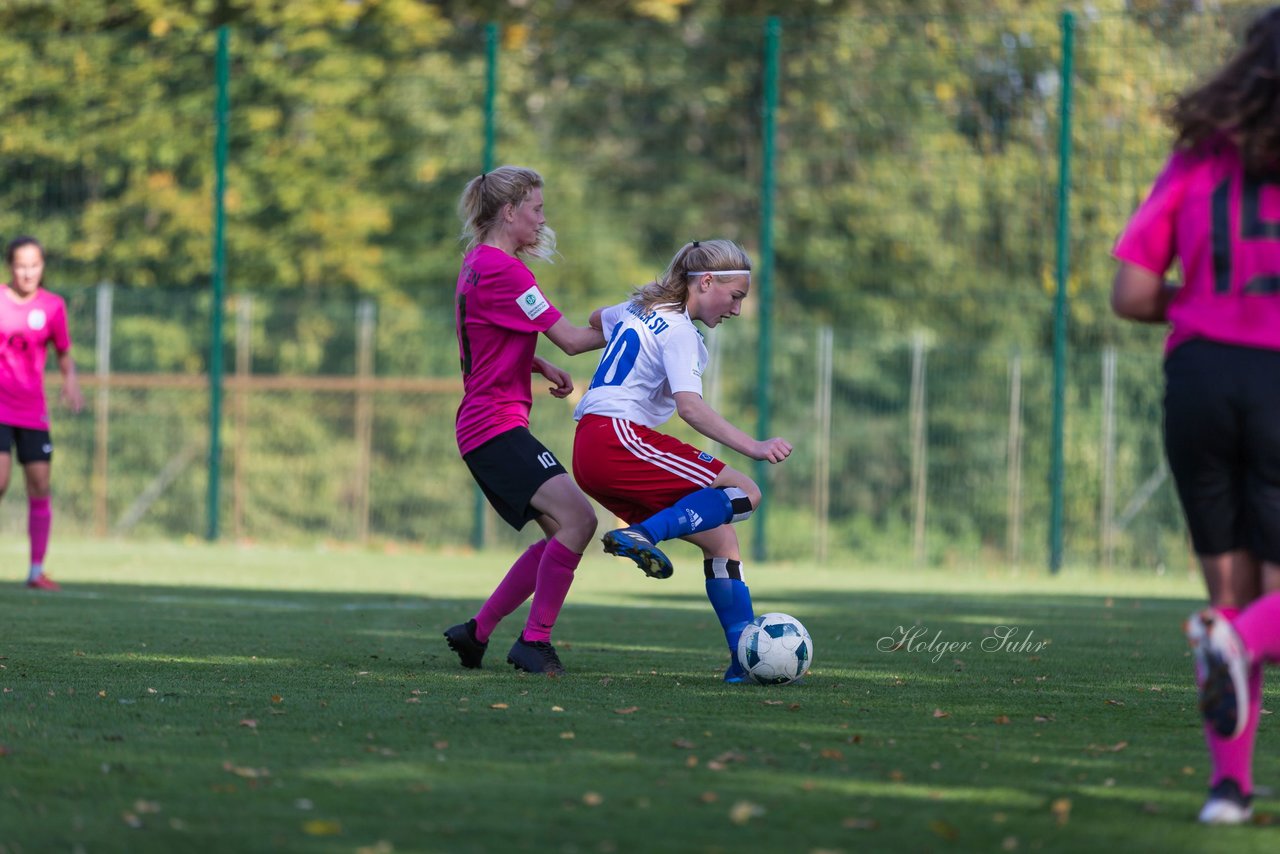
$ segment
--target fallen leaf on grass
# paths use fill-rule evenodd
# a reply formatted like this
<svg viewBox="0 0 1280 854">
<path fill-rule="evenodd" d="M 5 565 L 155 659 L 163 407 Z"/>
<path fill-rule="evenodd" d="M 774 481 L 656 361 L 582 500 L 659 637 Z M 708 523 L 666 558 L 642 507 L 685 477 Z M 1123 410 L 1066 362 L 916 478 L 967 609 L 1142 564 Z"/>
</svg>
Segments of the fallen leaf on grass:
<svg viewBox="0 0 1280 854">
<path fill-rule="evenodd" d="M 947 822 L 942 820 L 934 820 L 929 823 L 930 830 L 938 836 L 948 841 L 955 841 L 959 835 L 958 831 L 954 826 Z"/>
<path fill-rule="evenodd" d="M 133 808 L 136 813 L 143 814 L 156 814 L 161 812 L 161 807 L 158 802 L 139 799 L 135 803 Z"/>
<path fill-rule="evenodd" d="M 880 825 L 876 819 L 849 817 L 842 820 L 842 827 L 846 829 L 857 830 L 874 830 L 879 829 Z"/>
<path fill-rule="evenodd" d="M 251 729 L 256 729 L 258 724 L 257 720 L 253 719 L 243 719 L 238 722 L 238 726 L 245 727 Z"/>
<path fill-rule="evenodd" d="M 673 741 L 672 746 L 679 749 L 693 749 L 697 746 L 693 742 L 685 739 L 677 739 Z"/>
<path fill-rule="evenodd" d="M 935 719 L 938 719 L 950 717 L 950 713 L 944 711 L 939 708 L 935 708 L 932 715 Z"/>
<path fill-rule="evenodd" d="M 222 766 L 223 770 L 243 778 L 250 779 L 256 779 L 262 777 L 270 776 L 269 770 L 265 768 L 255 768 L 235 765 L 229 761 L 225 761 Z"/>
<path fill-rule="evenodd" d="M 1123 706 L 1126 704 L 1122 701 L 1111 699 L 1107 699 L 1105 702 L 1106 705 L 1117 706 Z"/>
<path fill-rule="evenodd" d="M 494 703 L 490 705 L 490 708 L 497 710 L 504 710 L 510 707 L 505 703 Z"/>
<path fill-rule="evenodd" d="M 823 758 L 833 760 L 843 760 L 844 756 L 841 750 L 832 748 L 823 748 L 820 752 L 820 756 Z"/>
<path fill-rule="evenodd" d="M 1128 741 L 1121 741 L 1111 745 L 1102 745 L 1092 744 L 1088 745 L 1087 750 L 1094 752 L 1119 752 L 1128 747 Z"/>
<path fill-rule="evenodd" d="M 1067 824 L 1069 820 L 1072 804 L 1071 800 L 1066 798 L 1060 798 L 1052 802 L 1050 809 L 1060 827 Z"/>
<path fill-rule="evenodd" d="M 279 694 L 271 696 L 271 702 L 276 704 L 283 703 L 283 697 Z"/>
<path fill-rule="evenodd" d="M 762 705 L 783 705 L 785 701 L 779 700 L 767 699 L 762 701 Z"/>
<path fill-rule="evenodd" d="M 699 801 L 705 804 L 711 804 L 717 802 L 719 799 L 719 795 L 713 791 L 705 791 L 699 795 Z"/>
<path fill-rule="evenodd" d="M 624 715 L 628 715 L 634 713 L 639 710 L 639 706 L 629 706 L 631 707 L 622 708 L 614 710 L 615 714 Z"/>
<path fill-rule="evenodd" d="M 135 814 L 131 812 L 124 812 L 121 816 L 123 822 L 132 829 L 140 829 L 144 826 L 142 820 Z"/>
<path fill-rule="evenodd" d="M 740 825 L 745 825 L 748 821 L 754 817 L 762 816 L 765 812 L 764 808 L 759 805 L 748 801 L 743 800 L 735 803 L 729 813 L 730 820 L 735 824 Z"/>
<path fill-rule="evenodd" d="M 560 733 L 559 737 L 564 740 L 571 740 L 576 737 L 574 732 L 570 731 L 567 731 Z"/>
<path fill-rule="evenodd" d="M 1055 721 L 1055 717 L 1052 715 L 1036 715 L 1033 720 L 1037 723 L 1049 723 Z"/>
<path fill-rule="evenodd" d="M 601 805 L 604 801 L 604 797 L 597 792 L 589 791 L 582 796 L 582 801 L 585 806 L 594 807 Z"/>
<path fill-rule="evenodd" d="M 335 836 L 342 834 L 342 827 L 340 822 L 331 820 L 313 820 L 304 823 L 302 827 L 304 833 L 313 836 Z"/>
<path fill-rule="evenodd" d="M 1007 725 L 1011 723 L 1011 719 L 1006 715 L 997 715 L 993 722 L 999 725 Z"/>
</svg>

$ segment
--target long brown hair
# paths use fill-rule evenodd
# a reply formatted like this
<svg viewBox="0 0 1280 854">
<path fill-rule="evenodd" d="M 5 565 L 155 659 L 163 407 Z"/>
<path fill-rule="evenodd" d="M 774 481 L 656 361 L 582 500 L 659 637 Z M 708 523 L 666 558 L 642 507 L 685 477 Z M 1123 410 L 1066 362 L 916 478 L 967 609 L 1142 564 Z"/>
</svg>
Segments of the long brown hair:
<svg viewBox="0 0 1280 854">
<path fill-rule="evenodd" d="M 1256 176 L 1280 173 L 1280 7 L 1273 7 L 1252 22 L 1238 51 L 1207 80 L 1178 96 L 1169 111 L 1169 119 L 1177 134 L 1175 148 L 1191 149 L 1224 135 L 1232 139 L 1240 150 L 1246 173 Z"/>
<path fill-rule="evenodd" d="M 745 250 L 732 241 L 723 239 L 694 241 L 683 246 L 676 254 L 661 278 L 636 289 L 632 296 L 633 300 L 648 310 L 663 304 L 674 304 L 683 308 L 688 302 L 690 272 L 751 271 L 751 261 Z"/>
</svg>

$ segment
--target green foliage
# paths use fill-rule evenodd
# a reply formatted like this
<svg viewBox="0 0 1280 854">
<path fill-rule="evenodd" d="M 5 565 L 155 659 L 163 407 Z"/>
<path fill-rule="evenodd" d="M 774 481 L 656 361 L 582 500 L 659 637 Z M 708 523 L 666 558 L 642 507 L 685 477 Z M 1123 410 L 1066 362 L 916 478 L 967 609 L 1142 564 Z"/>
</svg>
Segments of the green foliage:
<svg viewBox="0 0 1280 854">
<path fill-rule="evenodd" d="M 812 497 L 813 332 L 824 323 L 836 331 L 831 513 L 844 548 L 888 551 L 910 542 L 913 518 L 909 343 L 918 332 L 928 344 L 928 552 L 1001 553 L 1010 538 L 1009 367 L 1016 352 L 1027 359 L 1022 411 L 1024 556 L 1038 550 L 1048 504 L 1049 400 L 1063 56 L 1060 7 L 1041 0 L 996 0 L 980 9 L 948 0 L 912 4 L 843 0 L 810 4 L 671 0 L 318 3 L 93 0 L 8 4 L 0 14 L 0 235 L 35 232 L 50 247 L 50 285 L 72 297 L 77 342 L 101 340 L 89 306 L 96 282 L 116 285 L 111 370 L 199 374 L 209 359 L 215 27 L 228 26 L 231 53 L 224 364 L 262 374 L 350 376 L 358 371 L 361 304 L 375 307 L 374 375 L 456 379 L 451 300 L 461 246 L 455 204 L 464 181 L 481 169 L 486 119 L 496 121 L 497 160 L 535 165 L 547 177 L 547 210 L 562 256 L 534 269 L 554 302 L 576 321 L 659 273 L 676 247 L 693 238 L 731 236 L 760 254 L 764 16 L 782 16 L 774 206 L 773 431 L 799 437 L 796 460 L 769 473 L 772 504 L 801 519 Z M 1111 2 L 1076 13 L 1069 217 L 1071 389 L 1067 452 L 1069 537 L 1080 555 L 1098 555 L 1102 468 L 1098 357 L 1108 345 L 1123 354 L 1115 484 L 1119 513 L 1158 464 L 1158 331 L 1116 322 L 1107 305 L 1114 239 L 1163 161 L 1169 143 L 1160 108 L 1229 46 L 1239 10 L 1197 11 L 1193 4 Z M 255 537 L 350 531 L 356 478 L 351 396 L 282 396 L 258 407 L 242 437 L 262 475 L 248 488 L 264 519 Z M 452 398 L 437 392 L 376 404 L 371 517 L 386 536 L 466 539 L 471 529 L 472 486 L 452 458 Z M 204 395 L 194 391 L 156 396 L 157 418 L 191 418 L 173 444 L 152 442 L 112 404 L 110 496 L 116 513 L 207 430 Z M 747 428 L 758 419 L 756 303 L 725 335 L 717 393 L 726 413 Z M 1122 532 L 1122 554 L 1137 565 L 1162 561 L 1181 524 L 1167 484 Z M 185 533 L 202 513 L 175 500 L 201 501 L 198 465 L 189 466 L 141 524 Z M 567 406 L 539 399 L 534 422 L 566 459 L 570 446 Z M 484 26 L 500 24 L 495 113 L 486 117 Z M 68 422 L 68 435 L 89 448 L 94 431 Z M 103 489 L 87 468 L 67 485 Z M 96 368 L 96 351 L 76 348 L 83 368 Z M 590 373 L 589 355 L 572 363 L 580 378 Z"/>
</svg>

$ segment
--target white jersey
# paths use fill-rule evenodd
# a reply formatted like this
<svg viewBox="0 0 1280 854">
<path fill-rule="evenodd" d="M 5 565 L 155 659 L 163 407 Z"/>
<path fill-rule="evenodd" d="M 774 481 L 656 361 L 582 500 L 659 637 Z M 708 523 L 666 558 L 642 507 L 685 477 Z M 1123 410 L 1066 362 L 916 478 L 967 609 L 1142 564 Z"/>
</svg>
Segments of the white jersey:
<svg viewBox="0 0 1280 854">
<path fill-rule="evenodd" d="M 587 392 L 574 410 L 575 421 L 589 414 L 624 419 L 652 428 L 666 422 L 676 410 L 674 395 L 677 391 L 702 394 L 702 374 L 710 357 L 703 338 L 685 310 L 671 303 L 648 311 L 633 301 L 605 308 L 601 313 L 601 325 L 609 339 Z"/>
</svg>

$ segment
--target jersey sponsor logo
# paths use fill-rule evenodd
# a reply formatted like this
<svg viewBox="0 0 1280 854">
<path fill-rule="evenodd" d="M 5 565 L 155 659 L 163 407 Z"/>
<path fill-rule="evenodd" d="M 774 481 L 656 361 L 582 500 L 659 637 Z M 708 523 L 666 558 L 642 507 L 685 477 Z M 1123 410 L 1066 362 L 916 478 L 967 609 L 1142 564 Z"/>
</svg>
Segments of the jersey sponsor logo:
<svg viewBox="0 0 1280 854">
<path fill-rule="evenodd" d="M 710 462 L 714 461 L 714 457 L 710 454 L 706 452 L 700 452 L 698 455 L 698 459 L 703 462 Z"/>
<path fill-rule="evenodd" d="M 517 304 L 529 320 L 534 320 L 551 307 L 536 285 L 531 287 L 517 298 Z"/>
<path fill-rule="evenodd" d="M 34 309 L 28 314 L 27 321 L 28 327 L 33 330 L 40 330 L 45 327 L 47 320 L 46 313 L 40 309 Z"/>
</svg>

